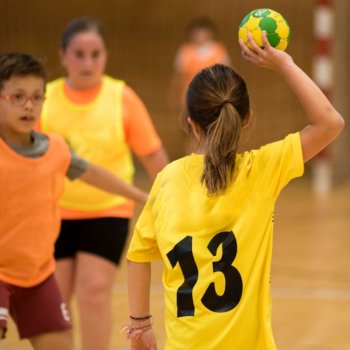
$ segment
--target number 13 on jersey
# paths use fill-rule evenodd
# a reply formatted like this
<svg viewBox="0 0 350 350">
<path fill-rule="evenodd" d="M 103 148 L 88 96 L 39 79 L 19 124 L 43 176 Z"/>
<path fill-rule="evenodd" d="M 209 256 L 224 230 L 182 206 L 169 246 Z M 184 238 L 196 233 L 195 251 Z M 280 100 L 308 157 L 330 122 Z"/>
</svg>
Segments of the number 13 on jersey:
<svg viewBox="0 0 350 350">
<path fill-rule="evenodd" d="M 225 279 L 225 290 L 220 296 L 216 291 L 214 282 L 210 283 L 201 298 L 202 303 L 205 307 L 213 312 L 226 312 L 231 310 L 237 306 L 241 298 L 243 290 L 243 285 L 241 276 L 237 269 L 232 265 L 237 253 L 237 243 L 233 232 L 220 232 L 213 237 L 208 244 L 207 247 L 213 257 L 217 257 L 218 249 L 222 245 L 222 255 L 220 261 L 212 261 L 213 273 L 222 273 Z M 187 235 L 184 239 L 177 243 L 167 255 L 173 269 L 178 263 L 184 277 L 184 281 L 179 287 L 177 291 L 177 317 L 192 316 L 196 313 L 193 299 L 193 290 L 198 280 L 198 268 L 193 254 L 192 245 L 192 237 Z"/>
</svg>

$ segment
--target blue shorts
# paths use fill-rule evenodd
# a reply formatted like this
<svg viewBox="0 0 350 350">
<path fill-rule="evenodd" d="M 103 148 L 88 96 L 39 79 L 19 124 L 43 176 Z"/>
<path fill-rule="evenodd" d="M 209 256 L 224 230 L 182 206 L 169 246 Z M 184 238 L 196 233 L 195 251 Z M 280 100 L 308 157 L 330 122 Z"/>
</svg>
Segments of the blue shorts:
<svg viewBox="0 0 350 350">
<path fill-rule="evenodd" d="M 60 233 L 55 245 L 55 256 L 56 260 L 73 257 L 79 252 L 87 252 L 106 259 L 118 266 L 125 247 L 129 226 L 129 219 L 125 218 L 105 217 L 107 218 L 78 219 L 76 220 L 63 220 Z"/>
</svg>

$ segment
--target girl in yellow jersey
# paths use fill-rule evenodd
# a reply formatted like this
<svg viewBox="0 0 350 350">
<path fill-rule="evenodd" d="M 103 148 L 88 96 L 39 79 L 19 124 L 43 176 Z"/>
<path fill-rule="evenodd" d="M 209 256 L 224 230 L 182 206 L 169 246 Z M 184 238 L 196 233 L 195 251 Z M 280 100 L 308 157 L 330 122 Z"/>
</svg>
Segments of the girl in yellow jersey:
<svg viewBox="0 0 350 350">
<path fill-rule="evenodd" d="M 48 84 L 41 122 L 42 130 L 56 133 L 63 136 L 72 149 L 80 156 L 104 167 L 128 183 L 132 182 L 134 171 L 132 159 L 132 151 L 137 156 L 152 178 L 167 162 L 167 158 L 146 108 L 134 91 L 122 81 L 104 75 L 107 55 L 104 38 L 100 25 L 95 19 L 79 18 L 67 25 L 62 37 L 60 54 L 63 65 L 67 71 L 67 77 L 58 79 Z M 111 312 L 112 290 L 116 275 L 116 269 L 122 254 L 128 231 L 128 226 L 133 210 L 133 202 L 124 197 L 110 195 L 78 181 L 73 184 L 67 183 L 66 190 L 60 203 L 63 218 L 62 227 L 55 249 L 57 264 L 56 275 L 64 298 L 68 303 L 74 293 L 77 298 L 80 321 L 83 350 L 108 350 L 111 330 Z"/>
<path fill-rule="evenodd" d="M 165 266 L 163 278 L 166 310 L 166 350 L 230 350 L 234 349 L 265 350 L 275 350 L 275 346 L 271 326 L 270 268 L 272 249 L 273 215 L 275 202 L 280 192 L 290 180 L 303 174 L 304 164 L 335 139 L 342 129 L 344 121 L 313 81 L 296 65 L 288 54 L 271 47 L 263 34 L 264 49 L 259 48 L 250 37 L 251 50 L 241 41 L 243 56 L 252 63 L 279 73 L 300 100 L 308 118 L 308 125 L 299 132 L 289 135 L 281 140 L 242 154 L 236 154 L 242 128 L 248 124 L 252 114 L 245 82 L 233 69 L 222 65 L 216 65 L 203 70 L 195 76 L 188 89 L 186 99 L 189 124 L 198 142 L 197 152 L 171 163 L 159 174 L 152 188 L 149 199 L 136 225 L 128 253 L 130 323 L 126 329 L 135 350 L 157 349 L 155 337 L 152 331 L 149 305 L 150 261 L 162 258 Z"/>
</svg>

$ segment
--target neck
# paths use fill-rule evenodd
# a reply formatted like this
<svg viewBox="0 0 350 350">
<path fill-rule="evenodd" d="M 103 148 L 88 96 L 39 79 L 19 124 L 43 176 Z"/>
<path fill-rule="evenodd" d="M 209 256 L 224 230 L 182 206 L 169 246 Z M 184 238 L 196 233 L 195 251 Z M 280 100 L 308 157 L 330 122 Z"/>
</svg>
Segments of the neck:
<svg viewBox="0 0 350 350">
<path fill-rule="evenodd" d="M 197 147 L 194 151 L 195 154 L 205 154 L 205 150 L 204 147 Z"/>
<path fill-rule="evenodd" d="M 100 91 L 102 87 L 102 81 L 94 87 L 83 89 L 76 88 L 71 86 L 68 79 L 67 81 L 66 79 L 64 86 L 64 90 L 69 99 L 74 103 L 81 104 L 88 103 L 94 100 Z"/>
<path fill-rule="evenodd" d="M 101 78 L 100 80 L 93 82 L 91 82 L 91 84 L 92 85 L 80 84 L 74 81 L 69 77 L 66 77 L 65 79 L 65 83 L 66 87 L 72 90 L 77 91 L 81 91 L 81 92 L 93 90 L 101 86 L 102 82 L 103 79 Z"/>
<path fill-rule="evenodd" d="M 197 144 L 193 144 L 193 153 L 198 154 L 205 154 L 205 146 L 204 142 L 199 141 L 201 140 L 196 139 Z"/>
<path fill-rule="evenodd" d="M 23 148 L 30 146 L 33 142 L 32 132 L 31 132 L 27 134 L 19 134 L 5 133 L 1 131 L 0 132 L 0 136 L 6 144 L 8 144 L 16 147 Z"/>
</svg>

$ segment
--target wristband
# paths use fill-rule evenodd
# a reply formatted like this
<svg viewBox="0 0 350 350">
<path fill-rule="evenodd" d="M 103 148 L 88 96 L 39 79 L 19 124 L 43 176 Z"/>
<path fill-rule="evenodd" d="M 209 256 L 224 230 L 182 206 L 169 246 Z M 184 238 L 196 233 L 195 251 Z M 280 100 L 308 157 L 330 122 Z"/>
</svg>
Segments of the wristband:
<svg viewBox="0 0 350 350">
<path fill-rule="evenodd" d="M 139 321 L 143 320 L 147 320 L 151 318 L 152 316 L 153 315 L 149 315 L 142 317 L 134 317 L 130 315 L 130 319 L 133 320 L 141 320 Z"/>
</svg>

